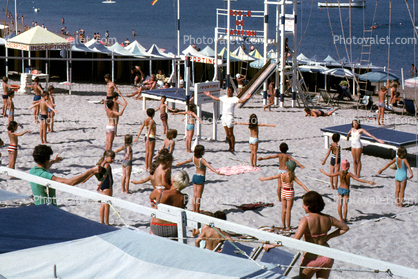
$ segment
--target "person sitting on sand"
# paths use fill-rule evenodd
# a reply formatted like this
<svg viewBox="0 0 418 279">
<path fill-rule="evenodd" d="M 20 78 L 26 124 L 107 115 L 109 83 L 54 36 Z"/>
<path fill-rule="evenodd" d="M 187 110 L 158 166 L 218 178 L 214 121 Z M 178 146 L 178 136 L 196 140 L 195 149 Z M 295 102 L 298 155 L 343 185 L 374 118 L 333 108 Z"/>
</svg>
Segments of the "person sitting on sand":
<svg viewBox="0 0 418 279">
<path fill-rule="evenodd" d="M 304 236 L 305 241 L 311 243 L 327 247 L 329 247 L 328 240 L 346 233 L 350 229 L 347 225 L 331 216 L 321 213 L 325 206 L 322 196 L 318 193 L 314 191 L 310 191 L 303 196 L 303 208 L 308 215 L 308 216 L 302 218 L 300 222 L 297 230 L 293 238 L 299 240 Z M 299 276 L 302 279 L 311 278 L 316 274 L 317 278 L 326 279 L 329 277 L 334 261 L 333 259 L 327 257 L 305 252 L 300 265 Z M 266 244 L 263 249 L 267 252 L 272 248 L 279 246 L 278 244 Z M 337 229 L 331 233 L 329 233 L 333 225 Z M 318 269 L 320 268 L 327 268 L 325 269 Z"/>
<path fill-rule="evenodd" d="M 339 109 L 340 108 L 336 108 L 331 111 L 323 112 L 325 111 L 313 109 L 312 110 L 307 107 L 305 107 L 304 111 L 306 112 L 305 117 L 313 117 L 328 116 L 332 115 L 335 111 Z"/>
<path fill-rule="evenodd" d="M 50 158 L 53 152 L 50 146 L 44 145 L 39 145 L 34 148 L 32 156 L 37 165 L 30 170 L 29 173 L 30 174 L 54 181 L 66 184 L 73 186 L 84 182 L 89 179 L 93 175 L 100 172 L 99 166 L 95 166 L 84 173 L 70 179 L 57 177 L 48 171 L 52 164 L 61 162 L 64 158 L 58 157 L 58 153 L 52 161 Z M 30 181 L 30 185 L 34 196 L 35 205 L 38 205 L 50 203 L 53 205 L 57 206 L 56 198 L 55 189 L 50 187 L 48 189 L 43 185 L 38 184 Z"/>
<path fill-rule="evenodd" d="M 373 185 L 376 185 L 376 183 L 372 181 L 368 181 L 363 179 L 358 178 L 354 175 L 348 171 L 350 165 L 347 159 L 343 159 L 341 163 L 341 167 L 342 171 L 332 173 L 328 173 L 321 169 L 320 168 L 320 172 L 321 172 L 329 177 L 340 177 L 341 182 L 338 188 L 338 213 L 341 221 L 347 222 L 348 203 L 350 191 L 350 177 L 359 182 L 366 183 Z"/>
<path fill-rule="evenodd" d="M 187 194 L 182 194 L 181 190 L 188 186 L 189 182 L 189 177 L 186 171 L 182 170 L 174 175 L 171 182 L 172 186 L 168 189 L 162 188 L 164 189 L 157 188 L 151 193 L 149 197 L 152 207 L 157 208 L 159 203 L 169 205 L 176 207 L 182 208 L 186 208 L 187 203 L 188 201 Z M 163 237 L 171 237 L 175 238 L 178 236 L 177 229 L 177 223 L 172 223 L 152 216 L 150 227 L 150 233 L 156 235 Z"/>
<path fill-rule="evenodd" d="M 127 95 L 127 97 L 131 97 L 135 96 L 134 99 L 139 100 L 137 99 L 142 99 L 142 96 L 140 96 L 143 89 L 144 90 L 152 90 L 156 89 L 156 86 L 157 84 L 155 75 L 152 75 L 150 78 L 143 82 L 143 86 L 139 87 L 136 91 L 131 94 Z"/>
<path fill-rule="evenodd" d="M 214 228 L 208 225 L 204 225 L 203 227 L 197 230 L 193 229 L 193 236 L 199 235 L 195 242 L 195 246 L 203 249 L 207 249 L 213 251 L 217 246 L 221 242 L 225 240 L 233 241 L 229 234 L 223 231 L 218 228 Z M 225 212 L 221 211 L 216 211 L 213 215 L 213 217 L 223 220 L 226 220 L 226 216 Z"/>
</svg>

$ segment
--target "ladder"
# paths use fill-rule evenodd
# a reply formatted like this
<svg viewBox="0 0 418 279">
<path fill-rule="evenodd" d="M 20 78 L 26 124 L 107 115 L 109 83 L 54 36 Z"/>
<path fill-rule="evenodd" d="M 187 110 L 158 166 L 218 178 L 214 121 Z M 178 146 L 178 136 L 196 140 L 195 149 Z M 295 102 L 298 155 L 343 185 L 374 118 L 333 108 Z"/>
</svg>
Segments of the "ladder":
<svg viewBox="0 0 418 279">
<path fill-rule="evenodd" d="M 371 47 L 372 31 L 374 29 L 366 30 L 366 28 L 363 32 L 363 41 L 360 60 L 360 65 L 363 65 L 364 62 L 367 66 L 367 71 L 370 64 Z M 367 87 L 367 81 L 358 80 L 359 87 L 358 91 L 359 95 L 366 95 Z M 360 72 L 361 68 L 360 68 L 358 74 L 362 74 Z"/>
<path fill-rule="evenodd" d="M 293 82 L 292 87 L 296 89 L 297 93 L 296 95 L 296 99 L 299 107 L 302 103 L 304 107 L 309 107 L 309 105 L 314 106 L 313 103 L 312 99 L 310 95 L 307 87 L 298 65 L 296 67 L 296 79 L 291 78 Z"/>
</svg>

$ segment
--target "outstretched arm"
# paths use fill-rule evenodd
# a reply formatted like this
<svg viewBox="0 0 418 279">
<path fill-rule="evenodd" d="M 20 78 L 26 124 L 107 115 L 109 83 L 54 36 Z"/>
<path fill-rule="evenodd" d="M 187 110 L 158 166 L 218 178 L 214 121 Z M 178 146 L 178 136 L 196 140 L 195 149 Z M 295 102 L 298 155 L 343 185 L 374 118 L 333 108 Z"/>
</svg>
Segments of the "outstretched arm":
<svg viewBox="0 0 418 279">
<path fill-rule="evenodd" d="M 298 184 L 307 192 L 309 192 L 309 190 L 295 175 L 294 181 Z"/>
<path fill-rule="evenodd" d="M 210 94 L 210 92 L 206 91 L 204 91 L 204 94 L 212 99 L 216 101 L 220 101 L 220 98 L 218 97 L 216 97 Z"/>
<path fill-rule="evenodd" d="M 143 179 L 138 181 L 136 180 L 135 180 L 130 181 L 134 184 L 142 184 L 151 180 L 151 175 L 149 175 L 149 176 Z"/>
<path fill-rule="evenodd" d="M 274 124 L 258 124 L 258 126 L 263 127 L 276 127 L 276 125 Z"/>
<path fill-rule="evenodd" d="M 264 181 L 278 179 L 280 176 L 280 174 L 277 174 L 277 175 L 266 177 L 260 177 L 259 179 L 260 181 Z"/>
<path fill-rule="evenodd" d="M 361 129 L 363 133 L 372 138 L 376 141 L 378 141 L 378 142 L 383 144 L 385 142 L 382 140 L 377 138 L 366 131 L 367 130 Z"/>
<path fill-rule="evenodd" d="M 185 164 L 193 162 L 192 161 L 192 156 L 191 158 L 185 161 L 177 163 L 176 166 L 180 166 Z"/>
<path fill-rule="evenodd" d="M 275 154 L 277 155 L 273 155 L 265 157 L 259 157 L 258 160 L 261 160 L 259 161 L 264 160 L 270 159 L 277 158 L 278 158 L 280 154 Z"/>
<path fill-rule="evenodd" d="M 348 132 L 346 140 L 348 141 L 350 137 L 352 131 L 351 128 L 349 132 Z"/>
<path fill-rule="evenodd" d="M 47 107 L 51 109 L 54 113 L 58 114 L 58 112 L 54 109 L 52 105 L 51 106 L 48 102 L 44 103 L 48 106 Z"/>
<path fill-rule="evenodd" d="M 96 166 L 92 168 L 84 173 L 79 175 L 75 177 L 70 179 L 62 178 L 54 176 L 52 178 L 53 181 L 55 181 L 69 185 L 73 186 L 83 182 L 87 180 L 87 178 L 89 178 L 96 173 L 99 173 L 99 166 Z"/>
<path fill-rule="evenodd" d="M 141 133 L 142 133 L 142 131 L 145 125 L 145 121 L 144 121 L 139 131 L 137 136 L 134 140 L 134 142 L 137 142 Z"/>
<path fill-rule="evenodd" d="M 378 171 L 378 174 L 380 174 L 385 170 L 392 164 L 396 162 L 396 156 L 394 159 L 390 161 L 386 166 L 385 164 L 385 167 Z"/>
<path fill-rule="evenodd" d="M 349 177 L 350 177 L 359 182 L 366 183 L 373 185 L 376 185 L 376 183 L 372 181 L 368 181 L 357 177 L 354 175 L 350 173 L 349 172 Z"/>
<path fill-rule="evenodd" d="M 37 107 L 35 106 L 39 106 L 40 103 L 38 102 L 34 104 L 30 107 L 29 108 L 30 111 L 31 109 Z"/>
<path fill-rule="evenodd" d="M 206 160 L 202 158 L 201 161 L 201 163 L 207 167 L 208 168 L 215 173 L 219 175 L 226 175 L 222 173 L 221 173 L 213 168 Z"/>
<path fill-rule="evenodd" d="M 192 116 L 196 118 L 202 125 L 204 125 L 203 121 L 193 112 L 191 112 Z"/>
<path fill-rule="evenodd" d="M 27 133 L 33 132 L 31 130 L 27 130 L 21 133 L 15 133 L 16 136 L 21 136 Z"/>
<path fill-rule="evenodd" d="M 340 175 L 341 172 L 340 171 L 338 172 L 332 173 L 328 173 L 323 170 L 324 169 L 319 169 L 320 172 L 330 177 L 335 177 L 339 175 Z"/>
<path fill-rule="evenodd" d="M 123 113 L 127 105 L 127 102 L 124 98 L 124 103 L 122 108 L 120 112 L 114 111 L 113 112 L 114 115 L 117 116 L 122 116 Z"/>
<path fill-rule="evenodd" d="M 238 102 L 239 103 L 245 103 L 251 96 L 251 94 L 249 94 L 243 99 L 239 99 Z"/>
<path fill-rule="evenodd" d="M 302 169 L 304 169 L 304 166 L 302 165 L 296 160 L 289 155 L 287 155 L 289 159 L 293 161 Z"/>
<path fill-rule="evenodd" d="M 182 111 L 180 112 L 175 112 L 171 114 L 174 115 L 178 115 L 183 114 L 184 115 L 188 113 L 186 111 Z"/>
<path fill-rule="evenodd" d="M 249 123 L 239 122 L 234 122 L 234 125 L 249 125 Z"/>
</svg>

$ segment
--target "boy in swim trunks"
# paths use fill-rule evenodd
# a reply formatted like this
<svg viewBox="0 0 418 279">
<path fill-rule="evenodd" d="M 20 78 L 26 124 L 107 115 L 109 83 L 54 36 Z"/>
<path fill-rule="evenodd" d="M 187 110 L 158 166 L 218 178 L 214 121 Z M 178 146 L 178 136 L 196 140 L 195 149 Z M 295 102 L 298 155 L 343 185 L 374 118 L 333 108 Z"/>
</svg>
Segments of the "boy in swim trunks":
<svg viewBox="0 0 418 279">
<path fill-rule="evenodd" d="M 11 121 L 8 126 L 8 137 L 9 135 L 10 144 L 8 148 L 9 157 L 9 161 L 8 168 L 14 169 L 15 167 L 16 160 L 18 151 L 18 137 L 30 132 L 32 132 L 28 130 L 21 133 L 16 133 L 18 127 L 18 123 L 14 121 Z"/>
<path fill-rule="evenodd" d="M 42 95 L 44 92 L 42 88 L 39 83 L 39 78 L 37 77 L 34 78 L 34 83 L 31 85 L 27 85 L 27 87 L 33 89 L 35 95 L 33 99 L 33 103 L 34 103 L 42 99 Z M 39 123 L 38 119 L 39 115 L 39 107 L 34 109 L 34 115 L 35 123 L 37 124 Z"/>
<path fill-rule="evenodd" d="M 47 102 L 48 98 L 48 93 L 44 92 L 42 94 L 42 99 L 38 101 L 34 102 L 34 103 L 29 109 L 35 108 L 35 110 L 40 110 L 40 118 L 41 122 L 40 127 L 40 132 L 41 142 L 42 144 L 47 143 L 47 121 L 49 121 L 48 116 L 48 108 L 52 110 L 55 113 L 59 113 Z"/>
<path fill-rule="evenodd" d="M 54 120 L 54 115 L 55 115 L 53 111 L 52 110 L 48 108 L 48 113 L 49 123 L 47 123 L 48 125 L 48 131 L 50 132 L 54 132 L 53 128 Z M 49 93 L 48 100 L 49 104 L 55 108 L 55 100 L 53 96 L 51 95 L 53 94 L 55 89 L 54 86 L 50 85 L 48 88 L 48 95 Z"/>
<path fill-rule="evenodd" d="M 383 122 L 384 115 L 385 109 L 385 99 L 387 91 L 387 88 L 384 86 L 382 86 L 381 89 L 378 94 L 379 95 L 378 110 L 378 125 L 384 125 Z"/>
<path fill-rule="evenodd" d="M 166 99 L 166 96 L 162 96 L 161 98 L 161 102 L 157 109 L 155 109 L 155 112 L 160 111 L 160 118 L 162 122 L 163 126 L 163 134 L 167 134 L 166 133 L 168 129 L 168 115 L 166 111 L 167 110 L 171 111 L 172 112 L 176 112 L 177 110 L 171 108 L 165 103 Z"/>
<path fill-rule="evenodd" d="M 2 94 L 3 101 L 3 105 L 2 114 L 4 118 L 6 116 L 7 106 L 8 93 L 11 89 L 11 86 L 7 84 L 8 80 L 8 77 L 4 76 L 2 80 L 3 80 L 3 86 L 2 84 L 3 90 L 3 96 Z"/>
<path fill-rule="evenodd" d="M 113 96 L 114 91 L 116 91 L 120 96 L 121 94 L 121 93 L 118 88 L 117 88 L 115 83 L 111 80 L 111 78 L 110 74 L 106 74 L 104 77 L 105 80 L 107 84 L 107 87 L 106 100 L 113 100 L 114 97 Z"/>
</svg>

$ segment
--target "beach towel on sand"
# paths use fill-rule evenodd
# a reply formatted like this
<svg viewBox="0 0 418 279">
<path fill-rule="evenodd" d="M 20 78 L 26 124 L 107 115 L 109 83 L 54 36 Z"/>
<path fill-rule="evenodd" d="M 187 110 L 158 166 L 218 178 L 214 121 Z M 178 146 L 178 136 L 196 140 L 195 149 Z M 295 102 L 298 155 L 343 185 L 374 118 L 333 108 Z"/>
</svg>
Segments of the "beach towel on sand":
<svg viewBox="0 0 418 279">
<path fill-rule="evenodd" d="M 237 166 L 225 167 L 224 167 L 216 169 L 216 170 L 225 175 L 231 175 L 244 173 L 248 172 L 259 171 L 261 170 L 257 167 L 254 168 L 250 166 L 242 165 Z"/>
</svg>

